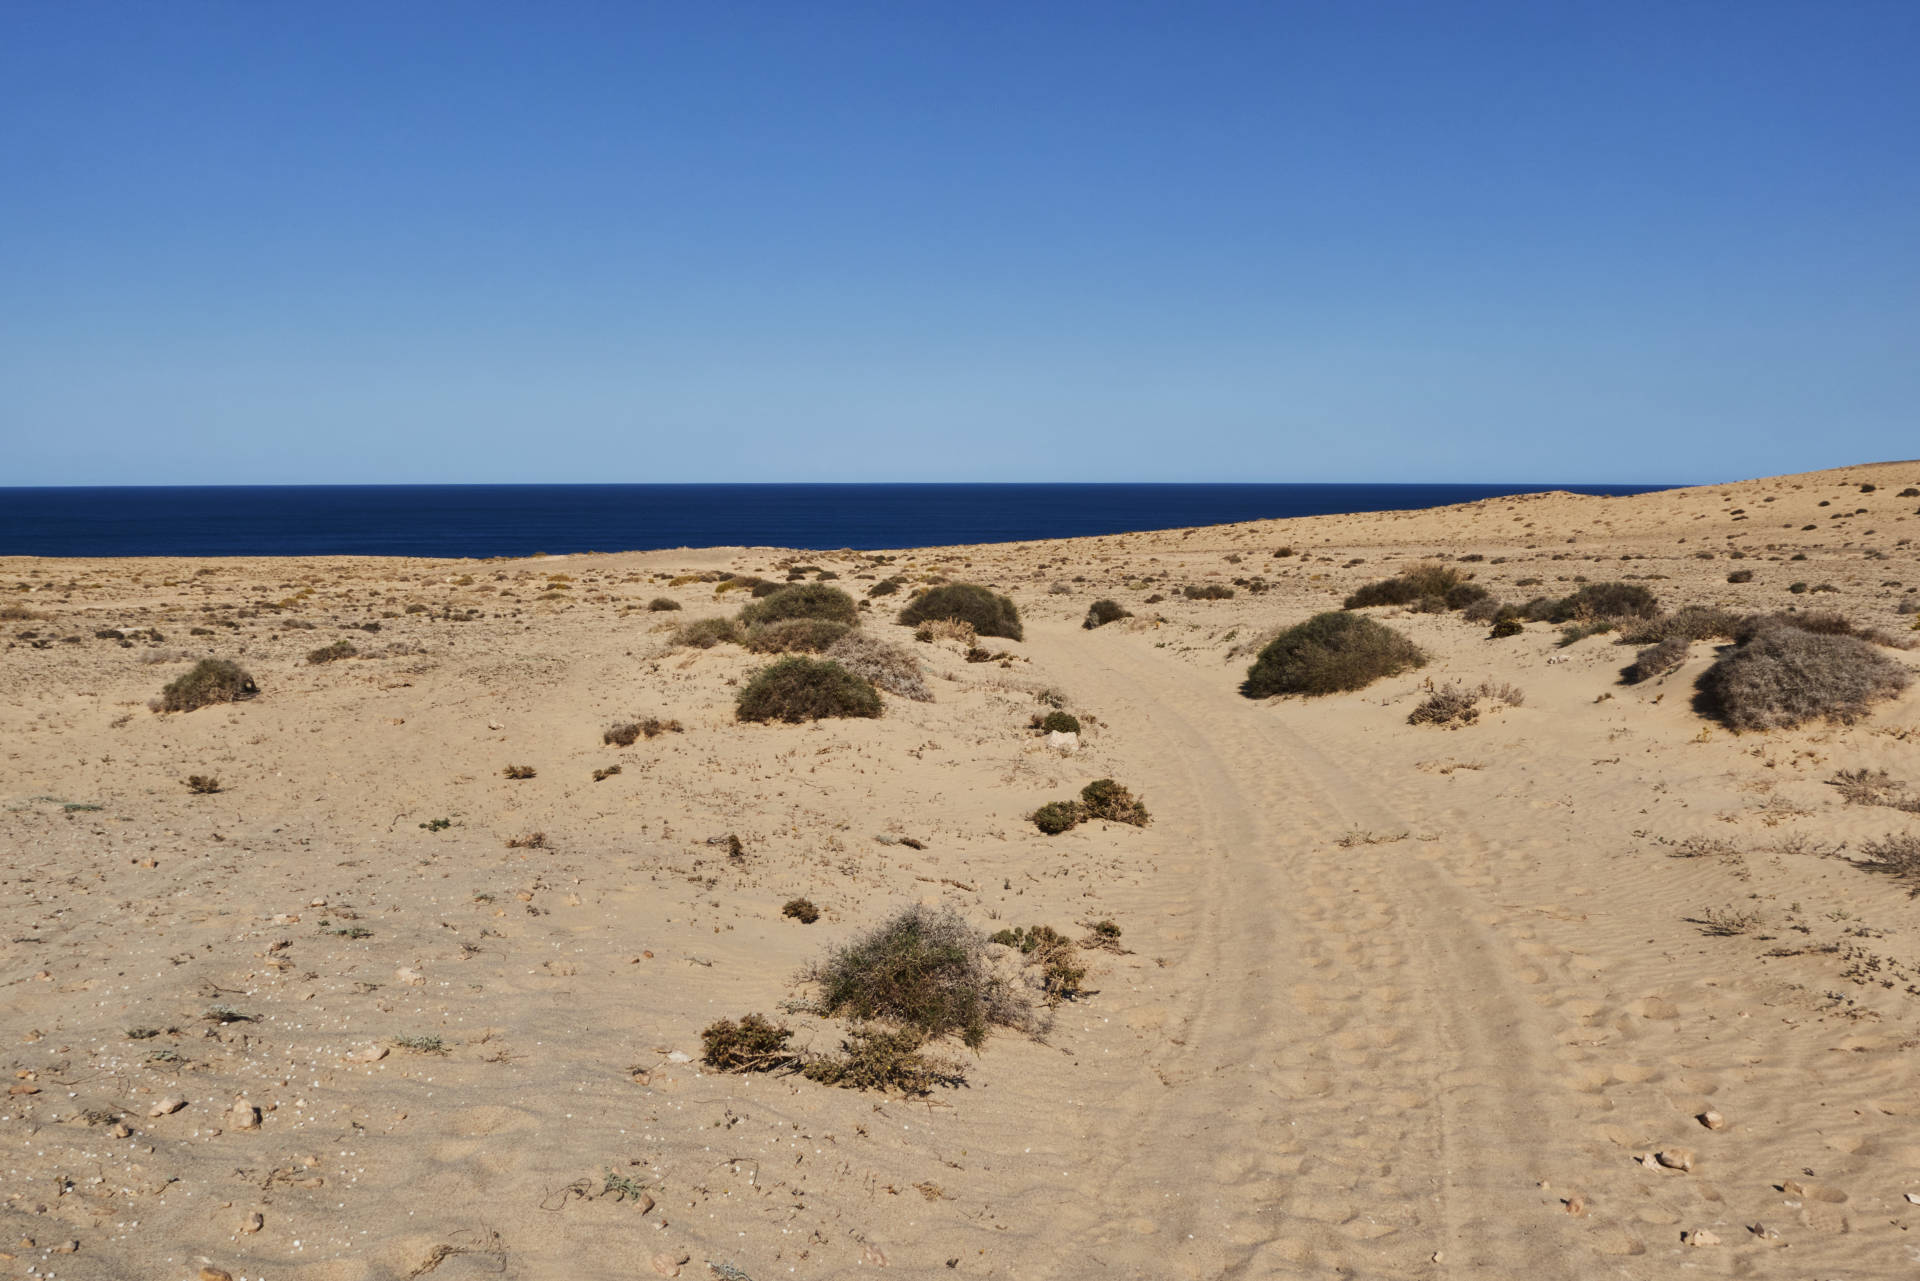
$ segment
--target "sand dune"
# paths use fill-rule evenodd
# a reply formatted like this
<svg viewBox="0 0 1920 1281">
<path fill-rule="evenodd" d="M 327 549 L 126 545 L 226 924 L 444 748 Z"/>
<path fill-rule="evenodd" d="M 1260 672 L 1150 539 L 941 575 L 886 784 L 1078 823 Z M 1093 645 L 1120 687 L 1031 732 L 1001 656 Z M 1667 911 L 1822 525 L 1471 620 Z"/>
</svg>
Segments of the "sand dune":
<svg viewBox="0 0 1920 1281">
<path fill-rule="evenodd" d="M 1438 555 L 1509 600 L 1615 578 L 1645 584 L 1668 606 L 1833 610 L 1901 637 L 1920 583 L 1920 463 L 1891 463 L 1614 499 L 1548 494 L 1447 508 L 869 556 L 734 548 L 484 562 L 361 559 L 0 561 L 0 1025 L 9 1093 L 0 1107 L 0 1275 L 357 1281 L 389 1278 L 715 1276 L 1238 1277 L 1910 1277 L 1920 1265 L 1920 905 L 1909 882 L 1856 867 L 1862 843 L 1920 829 L 1920 813 L 1846 800 L 1838 772 L 1879 769 L 1920 791 L 1920 685 L 1854 723 L 1739 735 L 1702 718 L 1689 697 L 1713 644 L 1658 681 L 1620 684 L 1632 648 L 1537 623 L 1502 641 L 1457 614 L 1371 609 L 1434 659 L 1354 694 L 1254 701 L 1239 695 L 1249 639 L 1332 607 L 1357 586 Z M 914 1099 L 703 1067 L 701 1029 L 758 1010 L 828 1047 L 843 1026 L 794 1008 L 804 964 L 912 903 L 949 905 L 983 928 L 1117 922 L 1124 951 L 1083 951 L 1087 989 L 1035 1036 L 1002 1030 L 962 1060 L 967 1084 Z M 875 599 L 864 627 L 912 646 L 935 700 L 888 699 L 881 719 L 740 725 L 732 697 L 762 656 L 669 646 L 675 624 L 739 607 L 713 570 L 784 577 L 790 565 L 821 566 L 858 597 L 882 575 L 986 582 L 1017 600 L 1027 632 L 983 663 L 892 624 L 901 595 Z M 206 655 L 236 658 L 259 681 L 259 698 L 172 715 L 147 710 L 160 687 Z M 1144 794 L 1152 826 L 1091 822 L 1049 838 L 1025 816 L 1103 776 Z M 1525 697 L 1455 731 L 1406 723 L 1429 683 L 1510 681 Z M 1028 726 L 1055 689 L 1084 726 L 1077 752 L 1055 751 Z M 607 725 L 654 715 L 682 726 L 620 748 L 601 742 Z M 1091 631 L 1080 621 L 1101 596 L 1135 616 Z M 313 665 L 308 652 L 345 637 L 359 656 Z M 1181 587 L 1238 584 L 1231 600 L 1189 600 Z M 812 926 L 781 915 L 796 895 L 822 909 Z"/>
</svg>

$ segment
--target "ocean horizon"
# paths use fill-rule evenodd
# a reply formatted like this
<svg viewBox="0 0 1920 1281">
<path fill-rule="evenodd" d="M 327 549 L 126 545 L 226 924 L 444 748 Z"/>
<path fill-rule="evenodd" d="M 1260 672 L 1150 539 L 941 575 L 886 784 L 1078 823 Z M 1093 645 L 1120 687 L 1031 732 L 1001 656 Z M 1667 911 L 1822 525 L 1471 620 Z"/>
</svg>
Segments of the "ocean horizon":
<svg viewBox="0 0 1920 1281">
<path fill-rule="evenodd" d="M 1641 484 L 1207 484 L 782 484 L 719 484 L 129 486 L 0 488 L 0 555 L 65 557 L 366 555 L 471 558 L 734 545 L 863 550 L 1053 539 L 1306 516 L 1417 509 L 1548 490 L 1625 496 L 1673 487 Z"/>
</svg>

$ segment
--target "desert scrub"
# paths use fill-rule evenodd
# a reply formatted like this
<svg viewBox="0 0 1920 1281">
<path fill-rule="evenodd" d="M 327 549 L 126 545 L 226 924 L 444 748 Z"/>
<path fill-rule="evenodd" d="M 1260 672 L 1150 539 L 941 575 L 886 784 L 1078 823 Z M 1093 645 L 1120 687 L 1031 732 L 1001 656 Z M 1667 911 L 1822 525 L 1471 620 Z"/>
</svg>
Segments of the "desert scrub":
<svg viewBox="0 0 1920 1281">
<path fill-rule="evenodd" d="M 904 625 L 914 626 L 929 620 L 944 619 L 963 621 L 971 625 L 977 636 L 1021 640 L 1024 635 L 1018 609 L 1009 598 L 981 585 L 956 583 L 934 587 L 914 599 L 900 613 L 897 620 Z"/>
<path fill-rule="evenodd" d="M 215 794 L 221 792 L 223 788 L 218 776 L 194 774 L 189 776 L 184 780 L 190 791 L 195 794 Z"/>
<path fill-rule="evenodd" d="M 1081 729 L 1081 721 L 1069 712 L 1055 710 L 1034 719 L 1033 728 L 1040 733 L 1079 733 Z"/>
<path fill-rule="evenodd" d="M 1623 682 L 1630 684 L 1639 684 L 1666 674 L 1682 665 L 1688 658 L 1690 651 L 1690 640 L 1683 635 L 1672 635 L 1638 651 L 1632 663 L 1622 673 Z"/>
<path fill-rule="evenodd" d="M 603 732 L 603 744 L 620 747 L 632 746 L 641 736 L 641 727 L 638 723 L 627 722 L 613 725 Z"/>
<path fill-rule="evenodd" d="M 1700 708 L 1735 730 L 1786 728 L 1817 719 L 1850 724 L 1868 713 L 1871 703 L 1898 695 L 1913 679 L 1907 669 L 1859 637 L 1807 631 L 1778 619 L 1760 620 L 1743 640 L 1709 667 L 1697 684 Z"/>
<path fill-rule="evenodd" d="M 1503 639 L 1522 634 L 1525 630 L 1524 625 L 1518 618 L 1510 617 L 1503 617 L 1494 622 L 1489 633 L 1489 639 Z"/>
<path fill-rule="evenodd" d="M 1621 628 L 1620 641 L 1627 644 L 1645 645 L 1677 637 L 1689 641 L 1713 639 L 1735 639 L 1742 622 L 1741 616 L 1715 607 L 1703 606 L 1687 606 L 1670 614 L 1664 614 L 1628 623 Z"/>
<path fill-rule="evenodd" d="M 714 617 L 695 620 L 681 626 L 674 631 L 671 641 L 672 646 L 708 649 L 722 643 L 742 643 L 742 628 L 731 618 Z"/>
<path fill-rule="evenodd" d="M 874 598 L 895 594 L 901 589 L 898 581 L 890 578 L 877 581 L 867 590 L 867 596 Z"/>
<path fill-rule="evenodd" d="M 1234 598 L 1235 592 L 1233 588 L 1221 584 L 1189 585 L 1182 587 L 1182 595 L 1188 600 L 1217 600 Z"/>
<path fill-rule="evenodd" d="M 202 659 L 194 668 L 165 686 L 154 710 L 169 712 L 185 712 L 209 705 L 241 701 L 256 696 L 258 689 L 252 677 L 230 659 Z"/>
<path fill-rule="evenodd" d="M 782 910 L 783 916 L 797 920 L 803 924 L 814 924 L 819 918 L 820 912 L 810 899 L 801 897 L 791 899 L 784 904 Z"/>
<path fill-rule="evenodd" d="M 858 1023 L 851 1029 L 835 1054 L 805 1056 L 799 1071 L 811 1081 L 843 1088 L 898 1092 L 910 1096 L 927 1095 L 935 1085 L 954 1086 L 964 1084 L 964 1075 L 956 1063 L 922 1053 L 928 1036 L 913 1027 L 888 1028 Z"/>
<path fill-rule="evenodd" d="M 1102 599 L 1094 602 L 1089 608 L 1082 625 L 1084 629 L 1091 630 L 1125 618 L 1132 617 L 1132 613 L 1112 599 Z"/>
<path fill-rule="evenodd" d="M 1343 608 L 1354 609 L 1383 605 L 1413 605 L 1426 600 L 1440 601 L 1445 609 L 1448 593 L 1466 584 L 1466 576 L 1456 569 L 1433 562 L 1428 562 L 1410 567 L 1398 576 L 1364 585 L 1344 599 Z M 1459 609 L 1470 603 L 1472 598 L 1462 599 Z"/>
<path fill-rule="evenodd" d="M 1037 983 L 1048 1004 L 1055 1005 L 1081 995 L 1087 969 L 1076 962 L 1077 944 L 1050 926 L 1036 925 L 1031 927 L 1004 929 L 994 934 L 989 941 L 1017 949 L 1029 964 L 1037 968 Z"/>
<path fill-rule="evenodd" d="M 536 777 L 537 771 L 533 766 L 521 764 L 510 764 L 503 769 L 502 773 L 504 777 L 510 780 L 527 780 Z"/>
<path fill-rule="evenodd" d="M 909 650 L 856 629 L 845 633 L 826 650 L 825 656 L 856 676 L 872 682 L 878 689 L 914 701 L 929 702 L 934 699 L 918 661 Z"/>
<path fill-rule="evenodd" d="M 1078 802 L 1069 800 L 1048 802 L 1040 806 L 1028 817 L 1044 835 L 1057 835 L 1070 830 L 1084 820 L 1085 814 Z"/>
<path fill-rule="evenodd" d="M 1015 990 L 993 973 L 984 955 L 988 939 L 954 912 L 914 906 L 903 911 L 815 964 L 802 976 L 820 989 L 814 1007 L 821 1015 L 849 1017 L 859 1021 L 882 1020 L 935 1037 L 955 1034 L 972 1049 L 984 1043 L 991 1026 L 1026 1028 L 1032 1014 Z"/>
<path fill-rule="evenodd" d="M 658 596 L 648 602 L 647 609 L 651 612 L 663 612 L 678 611 L 684 608 L 680 602 L 670 597 Z"/>
<path fill-rule="evenodd" d="M 738 1022 L 728 1019 L 718 1020 L 702 1031 L 703 1052 L 702 1059 L 707 1066 L 722 1072 L 750 1072 L 787 1070 L 799 1067 L 799 1057 L 789 1046 L 791 1031 L 783 1024 L 775 1024 L 760 1013 L 744 1015 Z"/>
<path fill-rule="evenodd" d="M 330 644 L 309 651 L 306 656 L 306 662 L 310 665 L 322 665 L 358 656 L 360 651 L 350 640 L 341 639 Z"/>
<path fill-rule="evenodd" d="M 1241 690 L 1247 697 L 1259 698 L 1292 693 L 1314 696 L 1361 689 L 1373 681 L 1425 665 L 1426 655 L 1410 640 L 1368 616 L 1330 610 L 1280 633 L 1260 651 Z"/>
<path fill-rule="evenodd" d="M 1150 816 L 1142 800 L 1134 797 L 1130 790 L 1111 778 L 1092 781 L 1081 790 L 1080 803 L 1085 816 L 1090 819 L 1099 819 L 1142 827 L 1150 823 Z"/>
<path fill-rule="evenodd" d="M 1478 701 L 1473 692 L 1456 683 L 1450 682 L 1434 690 L 1408 715 L 1408 723 L 1436 725 L 1447 728 L 1455 728 L 1475 722 L 1479 716 Z"/>
<path fill-rule="evenodd" d="M 784 586 L 744 606 L 738 615 L 740 623 L 749 627 L 797 619 L 825 620 L 850 625 L 857 621 L 858 611 L 853 598 L 840 589 L 816 582 Z"/>
<path fill-rule="evenodd" d="M 798 723 L 826 718 L 877 718 L 883 714 L 883 704 L 875 685 L 832 661 L 789 656 L 753 674 L 741 688 L 736 700 L 736 718 L 742 721 Z"/>
<path fill-rule="evenodd" d="M 843 622 L 822 618 L 797 617 L 752 626 L 747 629 L 744 640 L 745 647 L 754 653 L 824 652 L 849 633 L 850 626 Z"/>
</svg>

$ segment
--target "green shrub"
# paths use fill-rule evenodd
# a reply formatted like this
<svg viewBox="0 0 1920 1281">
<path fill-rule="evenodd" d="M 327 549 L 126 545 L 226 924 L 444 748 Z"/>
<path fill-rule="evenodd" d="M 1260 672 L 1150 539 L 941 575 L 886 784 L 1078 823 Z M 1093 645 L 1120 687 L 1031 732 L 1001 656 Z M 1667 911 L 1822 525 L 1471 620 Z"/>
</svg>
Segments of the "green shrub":
<svg viewBox="0 0 1920 1281">
<path fill-rule="evenodd" d="M 851 626 L 858 619 L 857 603 L 845 591 L 820 582 L 805 582 L 782 587 L 744 606 L 739 613 L 739 621 L 746 626 L 762 625 L 793 619 L 828 620 Z"/>
<path fill-rule="evenodd" d="M 723 1018 L 702 1031 L 703 1061 L 708 1067 L 725 1072 L 749 1072 L 787 1070 L 799 1066 L 799 1057 L 788 1047 L 792 1032 L 783 1024 L 774 1024 L 761 1014 L 753 1013 L 745 1016 L 737 1022 Z"/>
<path fill-rule="evenodd" d="M 1503 617 L 1495 621 L 1489 634 L 1491 639 L 1501 639 L 1521 634 L 1525 631 L 1523 623 L 1517 618 L 1511 617 Z"/>
<path fill-rule="evenodd" d="M 1049 835 L 1060 834 L 1078 825 L 1085 817 L 1082 807 L 1077 801 L 1054 801 L 1043 804 L 1028 817 L 1042 833 Z"/>
<path fill-rule="evenodd" d="M 1029 1017 L 1016 992 L 992 972 L 985 958 L 986 937 L 953 912 L 916 906 L 905 910 L 835 952 L 803 975 L 820 989 L 814 1008 L 823 1015 L 887 1021 L 932 1037 L 957 1034 L 968 1047 L 979 1048 L 993 1025 L 1024 1027 Z"/>
<path fill-rule="evenodd" d="M 683 607 L 680 602 L 672 598 L 661 596 L 652 599 L 648 604 L 647 609 L 652 612 L 680 611 Z"/>
<path fill-rule="evenodd" d="M 947 584 L 930 589 L 909 603 L 899 614 L 899 623 L 912 626 L 930 620 L 949 619 L 970 623 L 978 636 L 1022 640 L 1023 629 L 1017 608 L 1009 598 L 978 584 Z"/>
<path fill-rule="evenodd" d="M 1087 817 L 1143 827 L 1149 824 L 1150 816 L 1142 801 L 1134 797 L 1128 789 L 1110 778 L 1095 780 L 1082 789 L 1080 802 Z"/>
<path fill-rule="evenodd" d="M 164 687 L 158 702 L 157 711 L 183 712 L 214 704 L 236 702 L 254 697 L 259 691 L 252 677 L 230 659 L 202 659 L 196 666 Z"/>
<path fill-rule="evenodd" d="M 877 718 L 883 714 L 883 702 L 873 684 L 831 661 L 788 656 L 753 674 L 740 690 L 736 700 L 736 716 L 741 721 L 797 723 L 825 718 Z"/>
<path fill-rule="evenodd" d="M 1811 632 L 1779 620 L 1763 620 L 1743 641 L 1713 664 L 1698 680 L 1699 708 L 1737 730 L 1791 727 L 1814 719 L 1850 723 L 1865 715 L 1873 702 L 1897 695 L 1912 679 L 1906 668 L 1858 637 Z"/>
<path fill-rule="evenodd" d="M 1036 728 L 1043 733 L 1078 733 L 1082 726 L 1077 717 L 1069 713 L 1055 710 L 1048 713 L 1038 721 Z"/>
<path fill-rule="evenodd" d="M 849 624 L 835 620 L 802 617 L 755 625 L 747 629 L 743 644 L 754 653 L 824 652 L 849 633 Z"/>
<path fill-rule="evenodd" d="M 1423 666 L 1427 657 L 1412 641 L 1366 615 L 1327 611 L 1279 634 L 1260 651 L 1241 691 L 1252 699 L 1291 693 L 1313 696 L 1360 689 L 1378 679 Z"/>
<path fill-rule="evenodd" d="M 1365 585 L 1348 596 L 1343 603 L 1343 608 L 1354 609 L 1380 605 L 1410 605 L 1428 598 L 1436 598 L 1444 601 L 1448 594 L 1466 583 L 1466 577 L 1454 568 L 1429 562 L 1410 567 L 1399 576 Z"/>
<path fill-rule="evenodd" d="M 1690 654 L 1690 639 L 1684 635 L 1674 634 L 1642 649 L 1636 655 L 1634 661 L 1621 673 L 1625 683 L 1636 684 L 1662 676 L 1684 664 Z"/>
<path fill-rule="evenodd" d="M 671 642 L 674 646 L 707 649 L 722 643 L 742 644 L 744 639 L 742 629 L 733 619 L 721 617 L 711 617 L 692 621 L 681 626 L 674 632 Z"/>
<path fill-rule="evenodd" d="M 917 658 L 906 649 L 857 629 L 847 631 L 824 654 L 855 675 L 870 681 L 880 690 L 915 701 L 928 702 L 934 699 Z"/>
<path fill-rule="evenodd" d="M 863 1024 L 852 1027 L 835 1054 L 807 1056 L 800 1070 L 807 1078 L 818 1083 L 843 1088 L 895 1091 L 911 1096 L 924 1095 L 937 1085 L 954 1086 L 964 1084 L 964 1076 L 957 1064 L 922 1053 L 927 1035 L 915 1027 L 887 1028 Z"/>
<path fill-rule="evenodd" d="M 1132 616 L 1131 612 L 1112 599 L 1101 599 L 1091 605 L 1083 622 L 1083 628 L 1090 630 Z"/>
<path fill-rule="evenodd" d="M 342 639 L 309 652 L 305 660 L 311 665 L 321 665 L 357 656 L 359 652 L 352 642 Z"/>
</svg>

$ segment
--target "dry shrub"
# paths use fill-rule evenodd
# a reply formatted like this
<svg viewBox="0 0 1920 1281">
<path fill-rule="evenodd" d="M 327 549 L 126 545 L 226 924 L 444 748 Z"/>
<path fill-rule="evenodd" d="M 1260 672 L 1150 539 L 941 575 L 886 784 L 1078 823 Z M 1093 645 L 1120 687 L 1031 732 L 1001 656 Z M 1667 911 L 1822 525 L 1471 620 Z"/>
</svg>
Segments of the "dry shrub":
<svg viewBox="0 0 1920 1281">
<path fill-rule="evenodd" d="M 889 1028 L 857 1023 L 842 1041 L 836 1054 L 806 1056 L 799 1070 L 810 1080 L 842 1088 L 898 1092 L 912 1096 L 928 1094 L 934 1086 L 959 1086 L 966 1081 L 957 1062 L 923 1053 L 928 1036 L 913 1027 Z"/>
<path fill-rule="evenodd" d="M 1035 715 L 1030 727 L 1041 733 L 1080 733 L 1081 723 L 1077 717 L 1064 711 L 1055 710 L 1047 713 L 1043 716 Z"/>
<path fill-rule="evenodd" d="M 957 583 L 934 587 L 916 598 L 900 612 L 899 623 L 911 626 L 930 620 L 945 619 L 964 621 L 971 624 L 976 636 L 1022 640 L 1023 631 L 1018 609 L 1011 600 L 982 585 Z"/>
<path fill-rule="evenodd" d="M 1089 608 L 1082 625 L 1084 629 L 1090 630 L 1132 616 L 1130 612 L 1113 599 L 1102 599 L 1094 602 Z"/>
<path fill-rule="evenodd" d="M 1856 636 L 1814 633 L 1780 621 L 1762 620 L 1744 641 L 1719 658 L 1698 680 L 1699 709 L 1737 730 L 1786 728 L 1817 719 L 1849 724 L 1867 714 L 1871 703 L 1898 695 L 1913 679 L 1905 667 Z"/>
<path fill-rule="evenodd" d="M 1476 721 L 1479 714 L 1476 695 L 1457 683 L 1451 682 L 1434 690 L 1408 715 L 1408 724 L 1431 724 L 1449 728 L 1456 728 Z"/>
<path fill-rule="evenodd" d="M 844 591 L 819 582 L 807 582 L 781 587 L 743 607 L 738 616 L 741 623 L 749 627 L 797 619 L 825 620 L 850 625 L 857 621 L 858 612 L 855 600 Z"/>
<path fill-rule="evenodd" d="M 703 1062 L 708 1066 L 722 1072 L 748 1072 L 790 1070 L 799 1067 L 799 1056 L 788 1047 L 792 1032 L 783 1024 L 774 1024 L 757 1012 L 745 1016 L 737 1022 L 725 1018 L 710 1025 L 702 1031 Z"/>
<path fill-rule="evenodd" d="M 922 643 L 932 643 L 938 641 L 949 641 L 969 651 L 975 648 L 977 637 L 972 625 L 964 620 L 948 619 L 931 619 L 918 624 L 914 633 L 915 640 Z"/>
<path fill-rule="evenodd" d="M 1638 651 L 1632 663 L 1622 671 L 1622 679 L 1629 684 L 1637 684 L 1665 675 L 1685 663 L 1690 653 L 1691 642 L 1683 635 L 1672 635 Z"/>
<path fill-rule="evenodd" d="M 224 790 L 217 776 L 195 774 L 187 777 L 185 783 L 194 794 L 215 794 Z"/>
<path fill-rule="evenodd" d="M 930 702 L 933 696 L 917 659 L 906 649 L 859 630 L 853 630 L 840 637 L 826 652 L 825 656 L 855 675 L 871 682 L 880 690 L 915 701 Z"/>
<path fill-rule="evenodd" d="M 639 723 L 617 723 L 603 732 L 603 744 L 621 747 L 627 747 L 638 741 L 642 731 Z"/>
<path fill-rule="evenodd" d="M 156 710 L 170 712 L 190 711 L 208 705 L 241 701 L 256 696 L 258 689 L 252 677 L 230 659 L 202 659 L 193 669 L 166 685 L 157 701 Z"/>
<path fill-rule="evenodd" d="M 1856 637 L 1864 641 L 1890 648 L 1913 649 L 1912 643 L 1871 628 L 1857 625 L 1843 615 L 1829 611 L 1782 612 L 1765 615 L 1753 615 L 1742 620 L 1734 638 L 1742 643 L 1768 627 L 1787 627 L 1819 635 Z"/>
<path fill-rule="evenodd" d="M 342 639 L 311 651 L 305 656 L 309 665 L 321 665 L 357 656 L 359 652 L 352 642 Z"/>
<path fill-rule="evenodd" d="M 1887 807 L 1910 813 L 1920 813 L 1920 795 L 1915 794 L 1905 782 L 1893 778 L 1886 770 L 1868 770 L 1864 768 L 1839 772 L 1830 781 L 1847 803 Z"/>
<path fill-rule="evenodd" d="M 745 647 L 756 654 L 795 652 L 820 653 L 830 648 L 851 631 L 848 623 L 822 618 L 797 617 L 753 626 L 747 629 L 744 641 Z"/>
<path fill-rule="evenodd" d="M 1188 600 L 1209 600 L 1232 599 L 1235 594 L 1234 589 L 1222 584 L 1214 584 L 1196 585 L 1190 584 L 1182 587 L 1182 595 Z"/>
<path fill-rule="evenodd" d="M 1620 638 L 1623 644 L 1648 645 L 1676 638 L 1687 641 L 1697 641 L 1713 639 L 1735 640 L 1742 621 L 1742 616 L 1715 607 L 1694 605 L 1685 607 L 1671 614 L 1659 615 L 1622 626 Z"/>
<path fill-rule="evenodd" d="M 508 838 L 505 842 L 505 847 L 509 849 L 545 849 L 550 848 L 548 838 L 543 831 L 536 831 Z"/>
<path fill-rule="evenodd" d="M 1056 835 L 1070 830 L 1085 819 L 1084 811 L 1078 801 L 1048 801 L 1027 817 L 1043 834 Z"/>
<path fill-rule="evenodd" d="M 1076 961 L 1079 945 L 1048 925 L 1036 925 L 1031 927 L 1004 929 L 994 934 L 989 941 L 1018 949 L 1028 964 L 1037 968 L 1037 985 L 1049 1006 L 1080 996 L 1087 969 Z"/>
<path fill-rule="evenodd" d="M 661 596 L 648 601 L 647 609 L 652 612 L 680 611 L 683 607 L 681 603 L 672 598 Z"/>
<path fill-rule="evenodd" d="M 503 769 L 502 776 L 510 780 L 526 780 L 534 778 L 537 774 L 536 768 L 529 765 L 519 764 L 511 764 Z"/>
<path fill-rule="evenodd" d="M 874 684 L 832 661 L 790 656 L 756 672 L 740 689 L 736 702 L 736 716 L 741 721 L 798 723 L 826 718 L 877 718 L 883 714 L 883 703 Z"/>
<path fill-rule="evenodd" d="M 677 647 L 687 647 L 707 649 L 722 643 L 742 644 L 742 629 L 733 619 L 714 617 L 695 620 L 677 628 L 671 639 L 671 644 Z"/>
<path fill-rule="evenodd" d="M 1143 827 L 1150 823 L 1150 816 L 1142 800 L 1135 798 L 1129 789 L 1108 777 L 1090 782 L 1081 791 L 1080 802 L 1087 817 Z"/>
<path fill-rule="evenodd" d="M 1368 616 L 1330 611 L 1313 617 L 1279 634 L 1263 648 L 1249 671 L 1241 692 L 1252 699 L 1292 693 L 1313 696 L 1360 689 L 1378 679 L 1423 666 L 1427 656 L 1410 640 Z"/>
<path fill-rule="evenodd" d="M 874 583 L 866 593 L 868 597 L 878 597 L 895 594 L 900 590 L 900 583 L 893 579 L 883 579 Z"/>
<path fill-rule="evenodd" d="M 917 906 L 907 909 L 834 952 L 803 975 L 820 989 L 814 1008 L 823 1015 L 885 1021 L 916 1030 L 928 1038 L 954 1034 L 970 1047 L 983 1045 L 991 1026 L 1026 1028 L 1032 1014 L 1018 994 L 993 973 L 985 957 L 986 937 L 952 911 Z"/>
<path fill-rule="evenodd" d="M 1856 865 L 1868 870 L 1892 875 L 1908 883 L 1912 894 L 1920 897 L 1920 835 L 1908 833 L 1890 835 L 1882 839 L 1866 841 L 1861 848 L 1864 858 L 1856 861 Z"/>
<path fill-rule="evenodd" d="M 1345 599 L 1343 608 L 1352 609 L 1381 605 L 1410 605 L 1429 598 L 1445 600 L 1449 592 L 1466 583 L 1466 576 L 1456 569 L 1433 562 L 1424 562 L 1410 567 L 1398 576 L 1362 586 Z"/>
<path fill-rule="evenodd" d="M 814 924 L 819 918 L 820 912 L 810 899 L 800 897 L 788 900 L 783 906 L 782 911 L 783 916 L 797 920 L 804 924 Z"/>
</svg>

